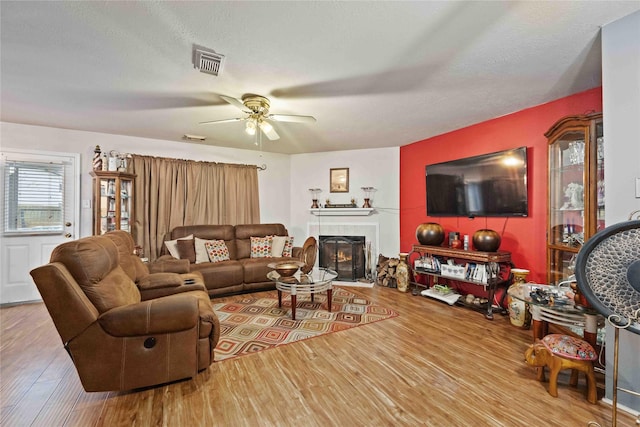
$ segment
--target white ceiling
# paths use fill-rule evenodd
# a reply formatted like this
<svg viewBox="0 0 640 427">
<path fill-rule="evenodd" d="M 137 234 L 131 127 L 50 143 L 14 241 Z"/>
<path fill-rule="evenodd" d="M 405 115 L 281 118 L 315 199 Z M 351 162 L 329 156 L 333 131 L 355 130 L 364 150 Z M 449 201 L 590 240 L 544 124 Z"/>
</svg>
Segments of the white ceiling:
<svg viewBox="0 0 640 427">
<path fill-rule="evenodd" d="M 315 124 L 274 123 L 281 140 L 262 142 L 265 152 L 299 153 L 400 146 L 601 85 L 600 27 L 640 9 L 640 1 L 466 2 L 338 2 L 334 1 L 274 2 L 50 2 L 0 2 L 1 28 L 1 121 L 181 141 L 182 134 L 205 135 L 207 145 L 255 149 L 241 122 L 204 126 L 197 123 L 243 116 L 239 109 L 221 100 L 220 94 L 239 98 L 245 93 L 256 93 L 271 98 L 271 113 L 311 115 L 318 120 Z M 193 44 L 210 48 L 227 57 L 220 77 L 201 73 L 191 65 Z"/>
</svg>

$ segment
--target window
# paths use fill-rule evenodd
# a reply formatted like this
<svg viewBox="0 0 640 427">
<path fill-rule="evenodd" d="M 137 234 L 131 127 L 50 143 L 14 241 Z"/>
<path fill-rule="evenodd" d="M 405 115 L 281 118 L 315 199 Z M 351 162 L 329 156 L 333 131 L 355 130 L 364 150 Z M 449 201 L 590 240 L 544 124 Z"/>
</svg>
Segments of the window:
<svg viewBox="0 0 640 427">
<path fill-rule="evenodd" d="M 63 163 L 9 160 L 4 161 L 4 198 L 3 227 L 4 233 L 30 233 L 46 234 L 53 233 L 58 234 L 63 232 L 64 210 L 65 167 Z"/>
</svg>

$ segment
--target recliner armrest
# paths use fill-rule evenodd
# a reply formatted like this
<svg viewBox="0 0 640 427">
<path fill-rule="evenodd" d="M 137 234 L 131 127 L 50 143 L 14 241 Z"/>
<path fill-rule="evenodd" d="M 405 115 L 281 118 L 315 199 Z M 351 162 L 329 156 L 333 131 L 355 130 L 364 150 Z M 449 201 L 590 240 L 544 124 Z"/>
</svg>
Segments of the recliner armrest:
<svg viewBox="0 0 640 427">
<path fill-rule="evenodd" d="M 190 295 L 173 295 L 168 297 L 149 300 L 112 309 L 104 313 L 98 318 L 98 322 L 106 332 L 113 336 L 124 337 L 163 333 L 169 333 L 191 329 L 198 325 L 199 319 L 198 299 Z"/>
<path fill-rule="evenodd" d="M 183 278 L 177 273 L 172 273 L 168 272 L 166 273 L 152 273 L 146 276 L 139 280 L 137 284 L 140 290 L 158 289 L 176 287 L 181 286 L 184 282 Z"/>
<path fill-rule="evenodd" d="M 160 288 L 156 289 L 140 290 L 141 300 L 143 301 L 160 298 L 177 294 L 194 291 L 202 291 L 206 292 L 206 288 L 203 284 L 199 283 L 189 284 L 182 285 L 175 287 Z"/>
<path fill-rule="evenodd" d="M 148 264 L 148 268 L 150 273 L 170 272 L 175 273 L 190 273 L 190 263 L 188 259 L 177 259 L 172 257 L 169 255 L 167 256 L 162 256 L 152 263 Z"/>
</svg>

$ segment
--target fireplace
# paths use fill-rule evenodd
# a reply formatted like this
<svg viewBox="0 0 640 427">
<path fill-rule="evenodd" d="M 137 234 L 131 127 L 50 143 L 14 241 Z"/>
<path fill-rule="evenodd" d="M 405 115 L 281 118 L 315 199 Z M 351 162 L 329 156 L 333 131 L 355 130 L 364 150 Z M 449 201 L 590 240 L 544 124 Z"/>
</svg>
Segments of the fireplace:
<svg viewBox="0 0 640 427">
<path fill-rule="evenodd" d="M 319 266 L 329 268 L 338 272 L 337 280 L 351 281 L 355 281 L 365 276 L 365 255 L 364 251 L 365 245 L 365 236 L 321 236 L 319 238 Z"/>
</svg>

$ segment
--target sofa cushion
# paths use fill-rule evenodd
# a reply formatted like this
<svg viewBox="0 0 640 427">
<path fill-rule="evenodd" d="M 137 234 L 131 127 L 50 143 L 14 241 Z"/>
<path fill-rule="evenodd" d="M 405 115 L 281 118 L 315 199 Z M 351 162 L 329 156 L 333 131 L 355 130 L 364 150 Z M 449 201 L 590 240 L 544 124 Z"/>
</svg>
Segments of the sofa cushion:
<svg viewBox="0 0 640 427">
<path fill-rule="evenodd" d="M 230 260 L 213 263 L 192 264 L 192 271 L 196 271 L 202 274 L 207 289 L 212 289 L 228 287 L 242 284 L 244 277 L 242 265 L 238 260 Z"/>
<path fill-rule="evenodd" d="M 293 244 L 294 238 L 293 236 L 288 236 L 285 241 L 284 247 L 281 256 L 286 257 L 291 257 L 292 255 Z"/>
<path fill-rule="evenodd" d="M 195 239 L 195 263 L 197 264 L 206 263 L 210 262 L 209 254 L 205 243 L 218 241 L 215 239 L 210 240 L 208 239 L 204 239 L 197 237 Z"/>
<path fill-rule="evenodd" d="M 239 260 L 242 264 L 244 272 L 244 284 L 251 283 L 269 282 L 270 281 L 267 277 L 267 273 L 273 270 L 268 265 L 268 264 L 291 260 L 290 258 L 280 257 L 274 258 L 254 258 Z"/>
<path fill-rule="evenodd" d="M 180 259 L 187 259 L 191 263 L 196 262 L 196 256 L 194 240 L 190 239 L 178 239 L 176 243 L 177 243 L 177 248 Z"/>
<path fill-rule="evenodd" d="M 141 298 L 137 287 L 131 278 L 120 266 L 117 246 L 109 237 L 101 236 L 94 236 L 64 243 L 53 250 L 51 257 L 51 262 L 59 262 L 64 264 L 76 281 L 99 312 L 102 313 L 109 310 L 113 307 L 141 302 Z"/>
<path fill-rule="evenodd" d="M 272 248 L 271 257 L 291 257 L 292 253 L 294 237 L 292 236 L 272 236 Z"/>
<path fill-rule="evenodd" d="M 134 246 L 133 240 L 130 234 L 125 231 L 119 230 L 114 230 L 104 234 L 104 236 L 110 238 L 116 245 L 118 249 L 119 259 L 120 260 L 119 264 L 131 279 L 135 281 L 137 275 L 135 261 L 133 256 Z"/>
<path fill-rule="evenodd" d="M 288 237 L 286 236 L 271 236 L 272 238 L 272 252 L 271 256 L 274 257 L 278 257 L 282 256 L 282 253 L 284 249 L 285 243 Z"/>
<path fill-rule="evenodd" d="M 235 258 L 233 253 L 231 253 L 231 259 L 236 259 L 251 258 L 251 248 L 250 237 L 263 237 L 271 235 L 285 236 L 289 234 L 283 224 L 242 224 L 235 226 L 235 245 L 236 247 Z"/>
<path fill-rule="evenodd" d="M 201 239 L 208 240 L 224 240 L 229 250 L 231 259 L 237 259 L 236 254 L 235 233 L 235 229 L 233 225 L 193 225 L 191 226 L 181 226 L 174 228 L 171 232 L 171 238 L 174 239 L 191 234 Z"/>
<path fill-rule="evenodd" d="M 205 247 L 207 251 L 210 262 L 218 262 L 223 261 L 230 260 L 228 248 L 223 240 L 213 240 L 205 242 Z"/>
<path fill-rule="evenodd" d="M 193 234 L 187 236 L 172 240 L 166 241 L 164 243 L 167 249 L 172 256 L 177 259 L 180 259 L 180 257 L 177 246 L 177 240 L 189 240 L 194 238 Z"/>
<path fill-rule="evenodd" d="M 250 258 L 258 258 L 271 257 L 272 236 L 267 236 L 265 237 L 250 237 L 251 250 L 250 254 Z"/>
</svg>

